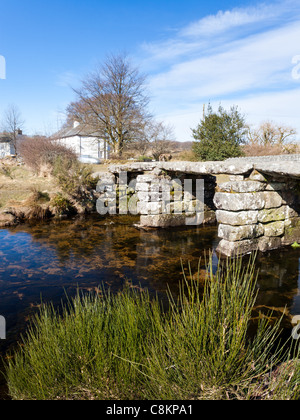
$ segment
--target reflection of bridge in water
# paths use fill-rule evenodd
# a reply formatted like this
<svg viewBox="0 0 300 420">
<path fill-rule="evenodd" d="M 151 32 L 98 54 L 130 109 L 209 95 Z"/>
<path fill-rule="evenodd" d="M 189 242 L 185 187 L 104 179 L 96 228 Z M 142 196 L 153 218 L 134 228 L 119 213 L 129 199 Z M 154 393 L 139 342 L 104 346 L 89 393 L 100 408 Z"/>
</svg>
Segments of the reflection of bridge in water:
<svg viewBox="0 0 300 420">
<path fill-rule="evenodd" d="M 160 162 L 134 163 L 123 165 L 114 165 L 109 168 L 110 174 L 115 176 L 115 182 L 119 184 L 121 174 L 126 173 L 129 181 L 133 179 L 138 211 L 141 216 L 140 227 L 154 227 L 152 228 L 179 226 L 186 224 L 191 224 L 191 218 L 196 216 L 201 223 L 211 223 L 215 222 L 219 223 L 218 234 L 221 240 L 218 249 L 220 253 L 229 256 L 248 253 L 258 249 L 263 252 L 292 244 L 300 239 L 300 155 L 284 155 L 276 156 L 231 159 L 223 162 Z M 189 203 L 182 206 L 182 198 L 176 202 L 176 182 L 190 180 L 204 180 L 204 192 L 201 214 L 192 207 L 197 205 L 197 197 L 194 190 L 190 191 Z M 164 180 L 169 181 L 171 186 L 171 200 L 166 208 L 163 196 L 163 186 L 159 189 L 153 189 L 153 185 L 162 185 Z"/>
</svg>

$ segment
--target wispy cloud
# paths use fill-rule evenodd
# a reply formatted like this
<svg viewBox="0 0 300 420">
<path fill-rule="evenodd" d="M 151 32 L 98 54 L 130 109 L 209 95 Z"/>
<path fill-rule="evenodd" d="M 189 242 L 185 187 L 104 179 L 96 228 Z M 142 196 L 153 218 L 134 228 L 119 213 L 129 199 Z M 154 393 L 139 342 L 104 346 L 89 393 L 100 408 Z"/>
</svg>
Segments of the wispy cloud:
<svg viewBox="0 0 300 420">
<path fill-rule="evenodd" d="M 175 94 L 178 89 L 188 90 L 191 100 L 199 95 L 206 97 L 217 95 L 221 97 L 229 93 L 234 93 L 261 88 L 282 88 L 291 82 L 291 59 L 298 49 L 298 41 L 300 37 L 300 25 L 296 23 L 286 27 L 251 36 L 239 41 L 235 41 L 225 46 L 224 51 L 200 56 L 191 60 L 184 60 L 172 66 L 165 72 L 156 74 L 152 78 L 152 86 L 157 90 L 172 90 Z"/>
<path fill-rule="evenodd" d="M 182 138 L 184 120 L 189 121 L 197 114 L 196 109 L 199 108 L 199 115 L 203 104 L 212 101 L 235 104 L 239 102 L 247 109 L 250 122 L 256 120 L 252 106 L 247 106 L 248 101 L 253 102 L 253 97 L 262 98 L 265 105 L 277 97 L 281 97 L 281 102 L 271 107 L 278 120 L 281 116 L 283 121 L 287 118 L 286 111 L 289 107 L 289 97 L 293 97 L 290 102 L 295 103 L 295 96 L 299 94 L 300 80 L 292 79 L 292 57 L 300 53 L 300 4 L 294 0 L 259 4 L 255 7 L 220 11 L 215 15 L 206 16 L 188 25 L 177 32 L 174 37 L 160 43 L 143 45 L 144 59 L 144 67 L 149 69 L 152 75 L 150 80 L 151 90 L 154 94 L 154 112 L 166 116 L 170 120 L 181 121 L 180 135 Z M 261 108 L 261 120 L 270 117 Z M 300 135 L 300 124 L 295 116 L 294 126 L 299 124 L 298 130 Z M 190 131 L 187 125 L 185 140 L 189 138 Z"/>
<path fill-rule="evenodd" d="M 180 32 L 180 36 L 190 36 L 194 37 L 205 36 L 214 36 L 239 27 L 268 20 L 277 16 L 278 15 L 277 10 L 270 6 L 264 4 L 260 6 L 242 9 L 238 8 L 232 10 L 220 11 L 215 15 L 210 15 L 190 24 Z"/>
<path fill-rule="evenodd" d="M 71 71 L 66 71 L 62 73 L 57 75 L 56 78 L 56 85 L 60 87 L 67 87 L 69 88 L 76 85 L 77 84 L 79 80 L 79 76 L 73 72 Z"/>
</svg>

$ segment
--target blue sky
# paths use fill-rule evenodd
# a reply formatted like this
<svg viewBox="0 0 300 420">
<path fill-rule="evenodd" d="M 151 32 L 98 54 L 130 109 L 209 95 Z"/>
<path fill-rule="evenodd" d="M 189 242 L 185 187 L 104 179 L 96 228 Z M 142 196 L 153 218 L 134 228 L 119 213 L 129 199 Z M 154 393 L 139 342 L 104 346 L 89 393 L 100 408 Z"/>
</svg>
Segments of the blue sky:
<svg viewBox="0 0 300 420">
<path fill-rule="evenodd" d="M 299 105 L 300 101 L 300 25 L 300 0 L 266 1 L 241 1 L 157 0 L 148 1 L 126 0 L 44 0 L 0 0 L 0 55 L 6 59 L 6 79 L 1 78 L 1 59 L 0 64 L 0 117 L 9 104 L 16 104 L 22 112 L 28 134 L 43 133 L 48 134 L 57 130 L 63 121 L 65 108 L 75 98 L 71 86 L 76 87 L 88 72 L 104 61 L 107 54 L 126 51 L 141 70 L 148 74 L 148 87 L 151 97 L 151 110 L 157 118 L 173 126 L 178 141 L 191 141 L 191 130 L 200 120 L 204 103 L 211 102 L 215 108 L 220 104 L 226 108 L 237 105 L 249 124 L 257 125 L 265 119 L 297 128 L 300 137 Z"/>
</svg>

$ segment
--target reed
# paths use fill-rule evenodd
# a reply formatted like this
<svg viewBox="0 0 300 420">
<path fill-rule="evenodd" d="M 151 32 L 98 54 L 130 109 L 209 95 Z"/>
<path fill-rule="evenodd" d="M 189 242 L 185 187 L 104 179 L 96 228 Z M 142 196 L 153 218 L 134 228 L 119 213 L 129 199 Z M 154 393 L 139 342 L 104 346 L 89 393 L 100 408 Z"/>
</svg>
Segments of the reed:
<svg viewBox="0 0 300 420">
<path fill-rule="evenodd" d="M 60 310 L 56 310 L 52 305 L 45 305 L 34 319 L 32 325 L 19 348 L 7 362 L 6 373 L 10 394 L 14 399 L 180 399 L 295 399 L 300 397 L 299 383 L 300 375 L 297 351 L 284 351 L 282 345 L 278 344 L 280 323 L 269 325 L 264 317 L 259 324 L 255 336 L 250 339 L 248 332 L 251 321 L 251 312 L 255 302 L 257 290 L 254 259 L 245 266 L 241 259 L 221 263 L 215 273 L 209 258 L 204 292 L 195 275 L 183 276 L 178 299 L 168 292 L 169 308 L 164 310 L 157 298 L 151 299 L 147 291 L 128 288 L 115 295 L 103 290 L 101 294 L 79 294 Z"/>
</svg>

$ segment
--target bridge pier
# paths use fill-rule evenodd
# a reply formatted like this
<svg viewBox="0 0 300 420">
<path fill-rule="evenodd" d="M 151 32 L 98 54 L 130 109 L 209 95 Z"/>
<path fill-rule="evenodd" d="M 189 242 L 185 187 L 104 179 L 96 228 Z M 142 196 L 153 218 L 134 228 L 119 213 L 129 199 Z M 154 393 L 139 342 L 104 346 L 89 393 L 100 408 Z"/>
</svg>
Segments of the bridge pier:
<svg viewBox="0 0 300 420">
<path fill-rule="evenodd" d="M 215 208 L 213 201 L 216 185 L 216 177 L 208 175 L 195 175 L 180 173 L 165 173 L 159 175 L 155 174 L 139 175 L 136 180 L 136 192 L 138 200 L 137 207 L 138 212 L 141 216 L 140 221 L 140 227 L 150 227 L 161 228 L 189 225 L 211 224 L 216 222 Z M 197 192 L 197 185 L 199 190 Z"/>
<path fill-rule="evenodd" d="M 267 176 L 255 170 L 248 177 L 236 182 L 230 182 L 219 184 L 214 198 L 214 202 L 217 209 L 216 216 L 218 224 L 218 235 L 221 239 L 218 248 L 219 253 L 230 256 L 248 253 L 257 250 L 264 252 L 270 250 L 278 248 L 285 245 L 289 245 L 300 239 L 299 197 L 297 191 L 297 183 L 295 179 Z"/>
</svg>

